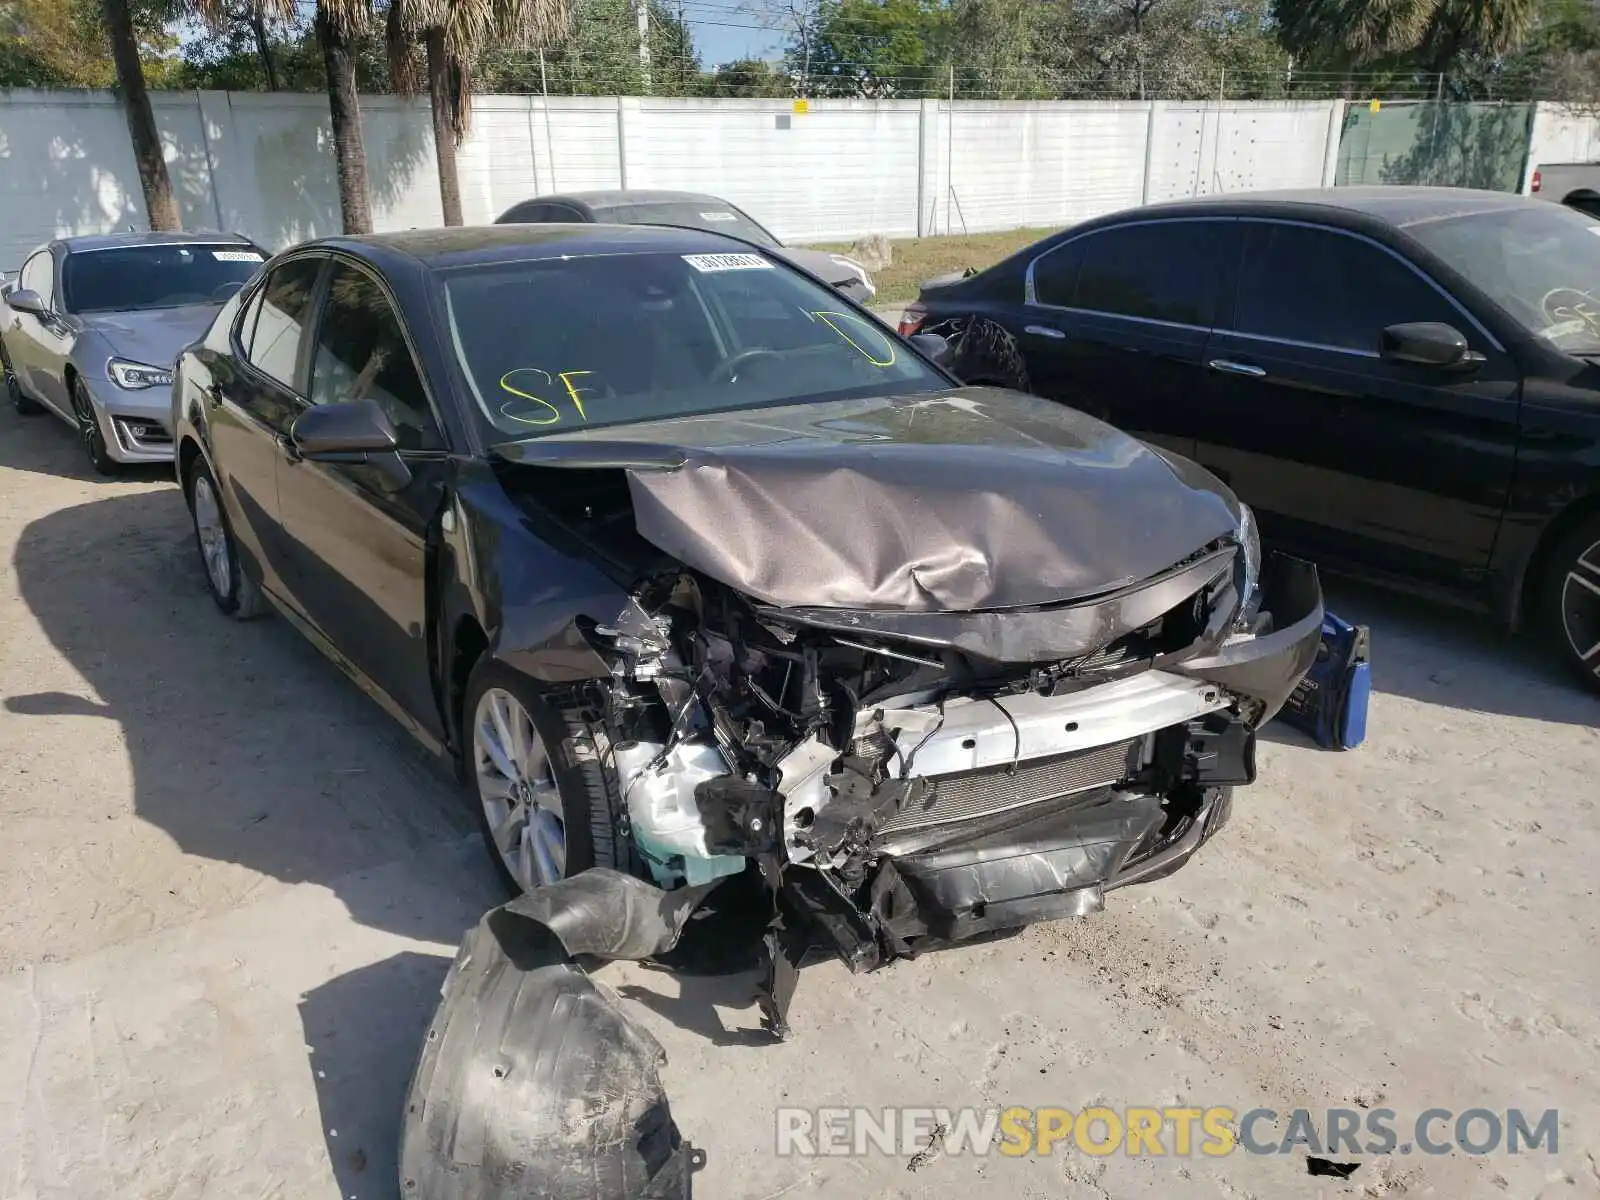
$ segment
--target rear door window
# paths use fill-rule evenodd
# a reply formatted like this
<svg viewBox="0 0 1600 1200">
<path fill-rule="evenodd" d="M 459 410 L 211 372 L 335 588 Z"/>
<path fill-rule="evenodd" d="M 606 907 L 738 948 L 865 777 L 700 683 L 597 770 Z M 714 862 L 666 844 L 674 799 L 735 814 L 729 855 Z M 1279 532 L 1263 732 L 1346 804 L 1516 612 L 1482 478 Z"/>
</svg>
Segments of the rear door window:
<svg viewBox="0 0 1600 1200">
<path fill-rule="evenodd" d="M 1033 294 L 1037 303 L 1061 307 L 1073 307 L 1079 271 L 1082 265 L 1084 244 L 1087 239 L 1080 238 L 1056 248 L 1035 261 L 1032 267 Z"/>
<path fill-rule="evenodd" d="M 1081 259 L 1069 307 L 1106 314 L 1206 328 L 1213 324 L 1218 302 L 1237 262 L 1238 223 L 1219 220 L 1172 220 L 1114 227 L 1079 238 Z"/>
<path fill-rule="evenodd" d="M 1274 340 L 1377 354 L 1385 326 L 1407 322 L 1440 322 L 1463 328 L 1466 319 L 1424 278 L 1390 253 L 1365 239 L 1325 228 L 1273 222 L 1246 222 L 1246 247 L 1240 275 L 1234 329 L 1240 333 Z"/>
</svg>

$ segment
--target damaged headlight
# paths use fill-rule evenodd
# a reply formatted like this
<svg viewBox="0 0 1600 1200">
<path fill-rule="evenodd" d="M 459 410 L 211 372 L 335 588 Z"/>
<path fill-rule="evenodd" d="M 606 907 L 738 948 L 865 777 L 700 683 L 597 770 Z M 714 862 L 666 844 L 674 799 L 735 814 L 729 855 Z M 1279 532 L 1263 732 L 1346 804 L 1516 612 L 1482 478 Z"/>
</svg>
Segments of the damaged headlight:
<svg viewBox="0 0 1600 1200">
<path fill-rule="evenodd" d="M 1241 503 L 1237 537 L 1243 552 L 1243 577 L 1240 585 L 1241 611 L 1247 615 L 1253 611 L 1257 601 L 1262 559 L 1260 539 L 1253 512 L 1249 506 Z"/>
</svg>

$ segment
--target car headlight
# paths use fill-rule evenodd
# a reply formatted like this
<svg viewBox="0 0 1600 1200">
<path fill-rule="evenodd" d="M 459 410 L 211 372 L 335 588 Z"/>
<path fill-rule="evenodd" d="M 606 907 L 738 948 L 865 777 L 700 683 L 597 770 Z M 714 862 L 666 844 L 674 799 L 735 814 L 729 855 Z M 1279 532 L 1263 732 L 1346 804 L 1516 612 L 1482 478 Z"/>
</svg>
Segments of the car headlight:
<svg viewBox="0 0 1600 1200">
<path fill-rule="evenodd" d="M 1249 506 L 1241 503 L 1237 537 L 1244 552 L 1244 569 L 1241 587 L 1241 604 L 1248 608 L 1255 600 L 1259 584 L 1262 561 L 1261 543 L 1253 512 Z"/>
<path fill-rule="evenodd" d="M 842 255 L 833 254 L 829 257 L 834 263 L 851 271 L 858 276 L 869 295 L 875 294 L 876 290 L 864 266 L 854 260 Z"/>
<path fill-rule="evenodd" d="M 157 367 L 124 359 L 111 359 L 107 366 L 108 374 L 119 387 L 129 390 L 138 390 L 171 385 L 173 377 L 171 369 Z"/>
</svg>

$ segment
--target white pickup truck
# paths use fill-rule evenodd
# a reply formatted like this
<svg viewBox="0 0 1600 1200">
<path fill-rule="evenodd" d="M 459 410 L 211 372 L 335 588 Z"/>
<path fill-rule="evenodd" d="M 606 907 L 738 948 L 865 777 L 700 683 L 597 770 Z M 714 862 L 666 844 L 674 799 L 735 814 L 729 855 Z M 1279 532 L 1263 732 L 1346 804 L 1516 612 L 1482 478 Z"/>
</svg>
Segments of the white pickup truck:
<svg viewBox="0 0 1600 1200">
<path fill-rule="evenodd" d="M 1593 216 L 1600 217 L 1600 162 L 1584 163 L 1537 163 L 1529 179 L 1528 194 L 1561 203 Z"/>
</svg>

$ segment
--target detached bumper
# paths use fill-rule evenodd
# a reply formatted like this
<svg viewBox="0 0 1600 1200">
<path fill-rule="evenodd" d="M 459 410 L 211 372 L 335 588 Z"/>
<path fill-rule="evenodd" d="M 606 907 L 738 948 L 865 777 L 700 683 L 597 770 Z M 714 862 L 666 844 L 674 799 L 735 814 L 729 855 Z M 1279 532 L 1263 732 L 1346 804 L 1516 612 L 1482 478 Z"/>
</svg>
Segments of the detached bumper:
<svg viewBox="0 0 1600 1200">
<path fill-rule="evenodd" d="M 1275 715 L 1316 660 L 1324 615 L 1322 592 L 1316 567 L 1308 562 L 1283 555 L 1271 555 L 1263 566 L 1261 612 L 1271 623 L 1264 632 L 1237 634 L 1206 657 L 1189 659 L 1167 668 L 1173 672 L 1216 684 L 1241 697 L 1256 701 L 1261 711 L 1249 715 L 1250 727 L 1258 727 Z"/>
</svg>

